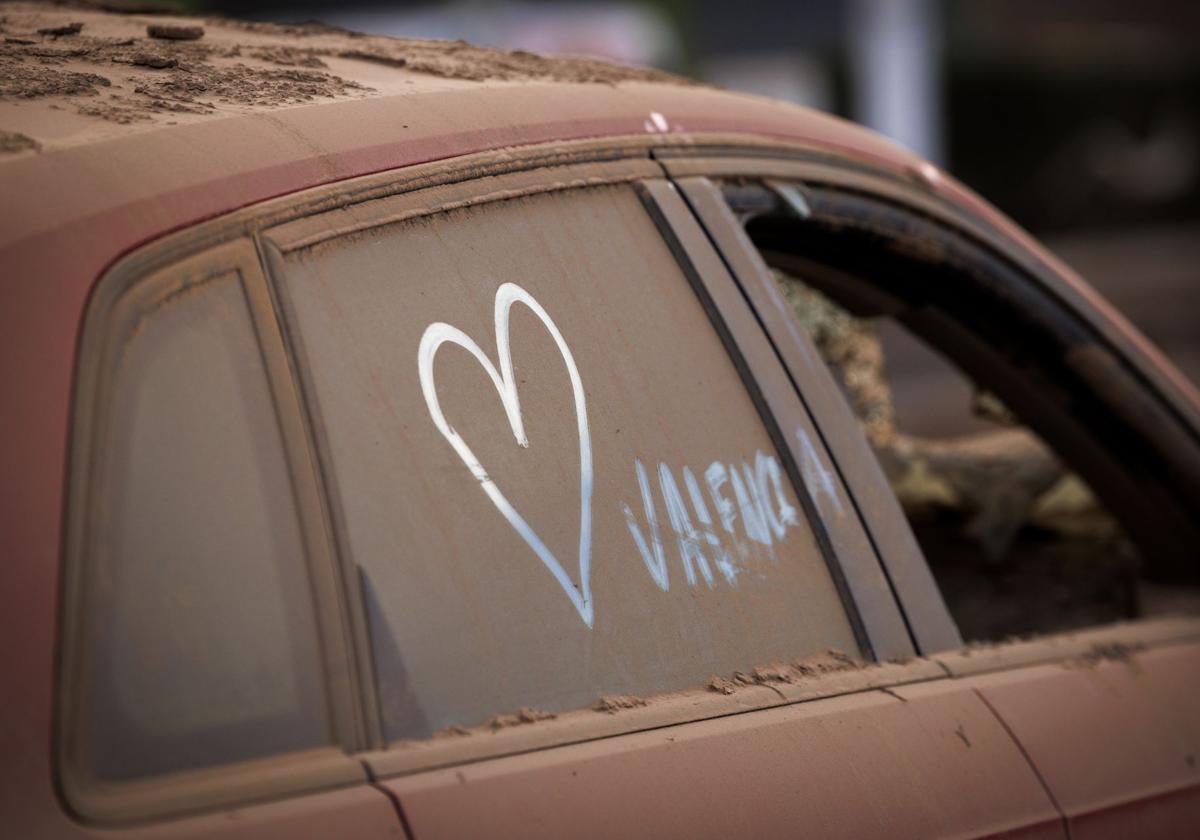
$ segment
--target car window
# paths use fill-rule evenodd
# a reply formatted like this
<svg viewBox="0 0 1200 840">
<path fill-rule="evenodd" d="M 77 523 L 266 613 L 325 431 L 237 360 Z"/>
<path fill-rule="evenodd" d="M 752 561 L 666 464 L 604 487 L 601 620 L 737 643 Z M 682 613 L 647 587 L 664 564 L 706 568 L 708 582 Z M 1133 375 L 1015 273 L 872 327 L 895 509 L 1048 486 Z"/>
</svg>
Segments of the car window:
<svg viewBox="0 0 1200 840">
<path fill-rule="evenodd" d="M 78 645 L 81 664 L 73 703 L 78 719 L 79 759 L 89 777 L 119 782 L 326 745 L 331 739 L 303 544 L 276 414 L 240 275 L 233 271 L 202 282 L 149 282 L 136 286 L 115 305 L 104 353 L 104 382 L 94 446 L 96 463 L 89 492 Z"/>
<path fill-rule="evenodd" d="M 721 674 L 835 648 L 856 653 L 854 636 L 821 552 L 751 397 L 693 290 L 631 187 L 617 186 L 541 194 L 444 212 L 281 251 L 273 259 L 325 441 L 348 550 L 362 573 L 386 738 L 417 738 L 526 707 L 553 710 L 586 706 L 605 694 L 645 695 L 697 685 Z"/>
<path fill-rule="evenodd" d="M 1164 588 L 1139 577 L 1142 558 L 1119 524 L 1087 484 L 1032 430 L 1020 422 L 993 393 L 981 388 L 892 320 L 858 318 L 793 274 L 776 269 L 775 278 L 847 396 L 911 526 L 964 639 L 969 642 L 1065 631 L 1165 612 Z"/>
<path fill-rule="evenodd" d="M 1150 389 L 1130 378 L 1125 362 L 1109 352 L 1090 326 L 976 244 L 964 245 L 928 219 L 917 222 L 865 197 L 771 181 L 767 191 L 727 183 L 725 193 L 742 211 L 747 233 L 771 268 L 773 280 L 832 371 L 908 519 L 950 610 L 966 641 L 991 641 L 1171 613 L 1200 612 L 1193 518 L 1179 509 L 1193 503 L 1196 450 Z M 896 237 L 881 248 L 883 235 Z"/>
</svg>

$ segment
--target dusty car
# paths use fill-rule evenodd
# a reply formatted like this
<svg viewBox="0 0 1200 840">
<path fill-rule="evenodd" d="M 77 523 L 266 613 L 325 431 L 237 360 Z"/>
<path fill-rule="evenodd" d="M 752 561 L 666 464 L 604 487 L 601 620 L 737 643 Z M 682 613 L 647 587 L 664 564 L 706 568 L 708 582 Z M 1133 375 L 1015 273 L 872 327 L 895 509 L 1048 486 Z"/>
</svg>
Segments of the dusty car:
<svg viewBox="0 0 1200 840">
<path fill-rule="evenodd" d="M 852 402 L 802 323 L 779 277 L 798 278 L 856 317 L 889 317 L 934 344 L 1045 442 L 1115 518 L 1150 580 L 1194 583 L 1200 536 L 1200 399 L 1172 366 L 1079 278 L 954 179 L 864 130 L 819 113 L 610 65 L 302 27 L 105 13 L 81 8 L 0 3 L 0 220 L 2 637 L 0 815 L 5 837 L 77 837 L 842 836 L 1186 836 L 1200 829 L 1200 620 L 1133 609 L 1123 622 L 997 644 L 966 644 Z"/>
</svg>

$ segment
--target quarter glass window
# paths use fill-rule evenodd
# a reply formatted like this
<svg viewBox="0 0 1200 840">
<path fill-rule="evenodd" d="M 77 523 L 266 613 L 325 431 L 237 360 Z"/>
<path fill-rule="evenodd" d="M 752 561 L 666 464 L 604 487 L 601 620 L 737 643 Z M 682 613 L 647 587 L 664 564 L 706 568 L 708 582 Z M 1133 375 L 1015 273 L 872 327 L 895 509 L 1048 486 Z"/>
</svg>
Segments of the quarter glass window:
<svg viewBox="0 0 1200 840">
<path fill-rule="evenodd" d="M 120 328 L 106 350 L 108 388 L 103 396 L 84 568 L 81 691 L 78 703 L 85 766 L 99 780 L 124 780 L 239 761 L 331 743 L 305 557 L 276 415 L 251 315 L 239 276 L 233 272 L 201 283 L 141 284 L 117 304 Z"/>
</svg>

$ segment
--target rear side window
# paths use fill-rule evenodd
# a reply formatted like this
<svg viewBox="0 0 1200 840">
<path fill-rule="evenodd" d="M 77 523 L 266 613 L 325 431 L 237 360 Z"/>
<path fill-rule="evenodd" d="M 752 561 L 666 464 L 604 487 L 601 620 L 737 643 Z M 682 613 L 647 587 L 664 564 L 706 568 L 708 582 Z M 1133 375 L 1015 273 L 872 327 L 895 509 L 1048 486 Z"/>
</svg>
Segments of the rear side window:
<svg viewBox="0 0 1200 840">
<path fill-rule="evenodd" d="M 833 649 L 856 652 L 854 637 L 826 564 L 756 408 L 701 304 L 632 188 L 623 186 L 557 192 L 490 203 L 291 246 L 283 233 L 273 261 L 327 449 L 327 470 L 342 521 L 344 546 L 358 566 L 367 605 L 385 734 L 389 740 L 426 737 L 444 727 L 475 724 L 522 707 L 562 709 L 586 706 L 605 694 L 646 695 L 704 683 L 711 676 Z"/>
<path fill-rule="evenodd" d="M 72 755 L 83 772 L 97 781 L 127 781 L 321 746 L 331 742 L 304 550 L 276 414 L 246 295 L 238 272 L 208 278 L 142 282 L 116 302 L 102 351 L 100 400 L 94 428 L 77 627 Z"/>
</svg>

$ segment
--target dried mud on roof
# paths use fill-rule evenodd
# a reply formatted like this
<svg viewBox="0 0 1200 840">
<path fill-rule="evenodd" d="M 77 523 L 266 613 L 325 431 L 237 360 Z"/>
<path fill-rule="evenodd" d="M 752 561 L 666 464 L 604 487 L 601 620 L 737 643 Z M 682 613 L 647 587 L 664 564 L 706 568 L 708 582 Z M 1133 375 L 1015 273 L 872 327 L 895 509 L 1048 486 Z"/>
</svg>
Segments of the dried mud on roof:
<svg viewBox="0 0 1200 840">
<path fill-rule="evenodd" d="M 291 40 L 282 45 L 284 49 L 315 58 L 334 56 L 364 60 L 439 77 L 471 81 L 551 81 L 612 84 L 628 81 L 643 81 L 691 85 L 692 81 L 657 70 L 628 67 L 591 59 L 546 57 L 522 50 L 505 51 L 473 46 L 464 41 L 437 41 L 370 36 L 313 23 L 301 25 L 289 25 L 227 19 L 207 20 L 207 23 L 221 28 Z M 337 41 L 332 45 L 324 44 L 330 40 Z"/>
<path fill-rule="evenodd" d="M 38 149 L 39 144 L 30 138 L 20 133 L 0 130 L 0 153 L 7 153 Z"/>
<path fill-rule="evenodd" d="M 108 13 L 81 5 L 0 3 L 0 103 L 26 103 L 42 114 L 48 109 L 119 124 L 151 123 L 182 116 L 254 111 L 318 101 L 379 95 L 381 67 L 387 82 L 397 84 L 421 75 L 461 81 L 548 81 L 613 84 L 629 81 L 687 82 L 667 74 L 581 59 L 552 59 L 521 51 L 506 52 L 470 46 L 464 42 L 442 42 L 367 36 L 315 24 L 294 26 L 232 20 Z M 31 133 L 30 108 L 0 108 L 0 130 Z M 6 143 L 0 153 L 38 148 Z"/>
</svg>

